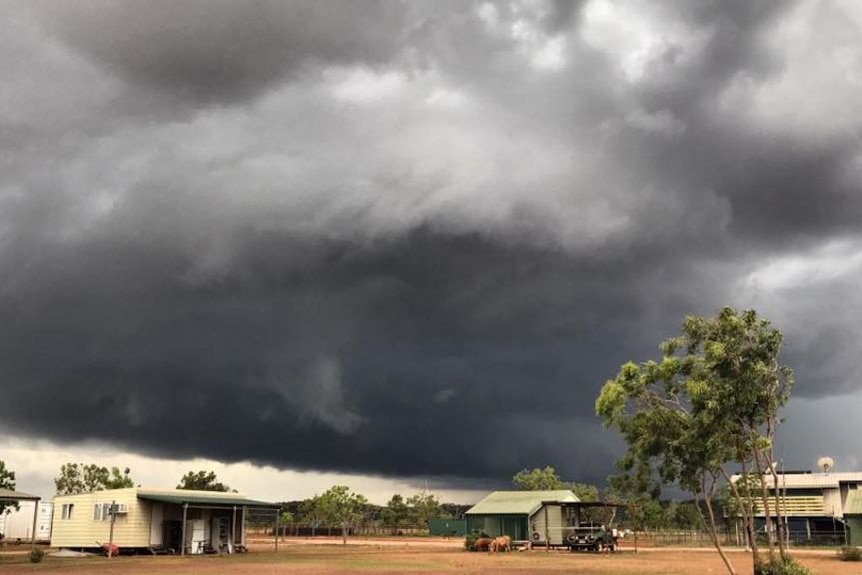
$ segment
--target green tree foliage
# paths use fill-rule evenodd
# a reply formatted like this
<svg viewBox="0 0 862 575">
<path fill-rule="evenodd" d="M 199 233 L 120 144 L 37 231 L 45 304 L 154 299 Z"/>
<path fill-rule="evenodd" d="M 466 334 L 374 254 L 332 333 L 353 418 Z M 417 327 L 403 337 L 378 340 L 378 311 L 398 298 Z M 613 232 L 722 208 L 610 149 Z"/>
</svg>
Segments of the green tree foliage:
<svg viewBox="0 0 862 575">
<path fill-rule="evenodd" d="M 436 497 L 425 490 L 408 498 L 406 503 L 409 508 L 409 514 L 413 524 L 427 529 L 431 518 L 445 517 L 446 515 L 442 508 L 440 503 Z"/>
<path fill-rule="evenodd" d="M 566 484 L 567 488 L 574 492 L 580 501 L 589 502 L 594 502 L 599 500 L 599 490 L 597 486 L 591 484 L 572 482 L 567 482 Z"/>
<path fill-rule="evenodd" d="M 467 511 L 473 506 L 469 505 L 459 504 L 448 502 L 441 503 L 441 509 L 444 514 L 443 517 L 450 517 L 454 519 L 462 519 Z"/>
<path fill-rule="evenodd" d="M 130 475 L 130 468 L 125 468 L 121 473 L 118 467 L 112 467 L 108 476 L 102 480 L 107 489 L 116 489 L 134 487 L 134 482 Z"/>
<path fill-rule="evenodd" d="M 6 463 L 2 460 L 0 460 L 0 488 L 15 490 L 16 483 L 15 482 L 16 479 L 15 472 L 6 467 Z M 13 502 L 4 502 L 0 501 L 0 514 L 4 513 L 6 509 L 18 509 L 17 503 Z"/>
<path fill-rule="evenodd" d="M 707 510 L 707 525 L 717 549 L 730 573 L 737 572 L 721 546 L 717 535 L 714 499 L 720 480 L 727 482 L 743 513 L 752 544 L 752 559 L 756 567 L 760 561 L 753 533 L 752 505 L 743 501 L 730 476 L 729 469 L 755 470 L 761 480 L 759 501 L 769 513 L 767 474 L 774 469 L 772 446 L 780 409 L 786 404 L 793 381 L 791 369 L 779 364 L 778 357 L 782 341 L 781 333 L 753 311 L 738 312 L 728 306 L 711 318 L 689 316 L 684 321 L 681 335 L 661 343 L 662 359 L 638 364 L 630 362 L 623 365 L 616 378 L 606 382 L 596 402 L 596 410 L 605 425 L 617 427 L 628 445 L 628 453 L 619 461 L 625 483 L 633 490 L 655 493 L 661 485 L 675 484 L 703 499 Z M 769 562 L 773 563 L 775 549 L 769 538 Z M 779 544 L 783 559 L 785 547 Z"/>
<path fill-rule="evenodd" d="M 317 512 L 327 523 L 340 526 L 342 530 L 343 544 L 346 544 L 350 527 L 358 525 L 363 518 L 367 503 L 367 499 L 363 495 L 354 493 L 345 485 L 336 485 L 313 499 Z"/>
<path fill-rule="evenodd" d="M 382 511 L 383 524 L 387 527 L 391 527 L 396 531 L 408 523 L 410 516 L 410 510 L 402 495 L 398 494 L 394 494 Z"/>
<path fill-rule="evenodd" d="M 585 483 L 563 481 L 553 466 L 547 466 L 543 468 L 525 469 L 515 474 L 512 479 L 513 486 L 518 490 L 571 490 L 582 502 L 594 502 L 599 500 L 599 490 L 597 486 Z M 592 509 L 584 509 L 581 516 L 582 520 L 598 523 L 608 523 L 612 519 L 613 511 L 609 514 L 607 509 L 596 508 Z"/>
<path fill-rule="evenodd" d="M 223 492 L 231 491 L 229 486 L 219 481 L 214 471 L 208 471 L 202 470 L 196 472 L 190 471 L 183 476 L 177 486 L 177 489 L 188 490 L 197 490 Z"/>
<path fill-rule="evenodd" d="M 668 507 L 666 511 L 668 524 L 675 528 L 696 531 L 704 529 L 703 514 L 695 502 L 672 502 Z"/>
<path fill-rule="evenodd" d="M 315 497 L 302 501 L 299 507 L 299 512 L 302 522 L 308 523 L 312 529 L 312 536 L 314 536 L 317 528 L 325 521 L 324 512 L 320 503 L 320 496 L 316 495 Z"/>
<path fill-rule="evenodd" d="M 535 468 L 531 470 L 524 469 L 513 476 L 512 481 L 515 489 L 525 491 L 552 490 L 560 490 L 568 488 L 567 484 L 561 479 L 554 468 L 549 465 L 544 468 Z"/>
<path fill-rule="evenodd" d="M 539 490 L 572 490 L 580 500 L 589 502 L 598 501 L 599 490 L 597 486 L 585 483 L 563 481 L 553 466 L 547 466 L 543 468 L 525 469 L 515 474 L 512 479 L 512 483 L 516 490 L 532 491 Z"/>
<path fill-rule="evenodd" d="M 114 489 L 133 487 L 135 483 L 130 475 L 130 469 L 126 468 L 122 471 L 117 467 L 109 468 L 92 464 L 68 463 L 61 465 L 60 474 L 54 479 L 57 495 L 67 495 Z"/>
</svg>

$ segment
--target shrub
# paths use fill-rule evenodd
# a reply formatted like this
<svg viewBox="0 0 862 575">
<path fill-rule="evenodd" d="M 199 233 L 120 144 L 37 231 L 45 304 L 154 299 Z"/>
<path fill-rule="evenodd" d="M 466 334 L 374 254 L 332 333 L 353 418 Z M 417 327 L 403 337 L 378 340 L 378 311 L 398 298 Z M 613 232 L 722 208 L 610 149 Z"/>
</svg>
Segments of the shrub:
<svg viewBox="0 0 862 575">
<path fill-rule="evenodd" d="M 35 547 L 30 551 L 29 556 L 29 561 L 32 563 L 38 563 L 42 561 L 44 557 L 45 553 L 43 549 L 39 547 Z"/>
<path fill-rule="evenodd" d="M 853 546 L 843 546 L 838 552 L 838 558 L 842 561 L 862 561 L 862 551 L 860 548 Z"/>
<path fill-rule="evenodd" d="M 813 575 L 810 569 L 800 564 L 790 557 L 788 557 L 783 560 L 777 558 L 771 561 L 765 562 L 760 562 L 755 566 L 754 575 Z"/>
</svg>

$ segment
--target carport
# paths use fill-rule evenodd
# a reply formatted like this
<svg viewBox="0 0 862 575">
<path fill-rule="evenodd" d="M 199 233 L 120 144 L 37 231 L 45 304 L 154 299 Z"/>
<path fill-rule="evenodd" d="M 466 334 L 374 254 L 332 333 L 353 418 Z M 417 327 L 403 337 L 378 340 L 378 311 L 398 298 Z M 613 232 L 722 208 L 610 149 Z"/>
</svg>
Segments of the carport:
<svg viewBox="0 0 862 575">
<path fill-rule="evenodd" d="M 37 521 L 39 514 L 38 512 L 40 497 L 26 493 L 4 488 L 0 488 L 0 502 L 6 503 L 8 502 L 17 503 L 21 501 L 35 501 L 35 509 L 34 513 L 31 540 L 31 544 L 35 547 Z"/>
<path fill-rule="evenodd" d="M 249 509 L 266 510 L 271 511 L 274 516 L 274 534 L 278 533 L 278 524 L 280 512 L 280 505 L 272 503 L 248 499 L 247 497 L 225 493 L 214 493 L 206 495 L 201 495 L 197 492 L 186 492 L 179 490 L 169 493 L 153 491 L 139 490 L 136 497 L 140 500 L 170 506 L 180 511 L 182 518 L 180 522 L 180 553 L 184 556 L 187 552 L 187 529 L 190 511 L 205 511 L 222 516 L 225 520 L 225 534 L 230 542 L 230 547 L 241 545 L 245 535 L 247 518 Z M 278 550 L 278 535 L 275 539 L 275 550 Z"/>
</svg>

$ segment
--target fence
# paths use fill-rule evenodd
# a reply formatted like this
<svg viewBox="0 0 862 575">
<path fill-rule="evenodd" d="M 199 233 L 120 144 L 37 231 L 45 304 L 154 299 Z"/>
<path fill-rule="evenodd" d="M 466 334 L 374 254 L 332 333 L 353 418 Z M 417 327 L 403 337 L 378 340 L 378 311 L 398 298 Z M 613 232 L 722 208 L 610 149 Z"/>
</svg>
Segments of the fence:
<svg viewBox="0 0 862 575">
<path fill-rule="evenodd" d="M 338 525 L 329 525 L 305 523 L 287 523 L 279 526 L 279 534 L 284 537 L 334 537 L 342 535 L 342 527 Z M 348 528 L 348 536 L 418 536 L 429 535 L 428 527 L 408 526 L 400 526 L 396 527 L 386 526 L 352 526 Z M 270 525 L 260 526 L 266 533 L 271 534 L 274 527 Z"/>
<path fill-rule="evenodd" d="M 680 546 L 685 547 L 713 547 L 713 542 L 708 532 L 696 531 L 662 531 L 638 532 L 636 536 L 637 546 L 642 547 Z M 788 539 L 791 546 L 841 546 L 846 544 L 845 532 L 841 530 L 834 531 L 819 531 L 810 533 L 805 531 L 790 531 Z M 723 546 L 734 547 L 745 547 L 746 539 L 744 532 L 727 531 L 719 534 L 719 541 Z M 635 547 L 635 535 L 630 533 L 619 541 L 623 547 Z M 758 543 L 766 546 L 766 536 L 761 531 L 758 535 Z"/>
</svg>

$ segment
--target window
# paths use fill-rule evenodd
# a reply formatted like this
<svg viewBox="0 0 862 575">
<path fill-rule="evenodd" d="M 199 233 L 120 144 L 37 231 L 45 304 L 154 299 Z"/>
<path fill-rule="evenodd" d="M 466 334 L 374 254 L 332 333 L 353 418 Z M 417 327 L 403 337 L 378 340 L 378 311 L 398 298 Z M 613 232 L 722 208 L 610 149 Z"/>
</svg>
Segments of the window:
<svg viewBox="0 0 862 575">
<path fill-rule="evenodd" d="M 111 503 L 96 503 L 94 506 L 94 512 L 93 519 L 96 521 L 106 521 L 110 519 Z"/>
<path fill-rule="evenodd" d="M 73 514 L 74 504 L 62 504 L 61 518 L 65 520 L 71 519 Z"/>
</svg>

